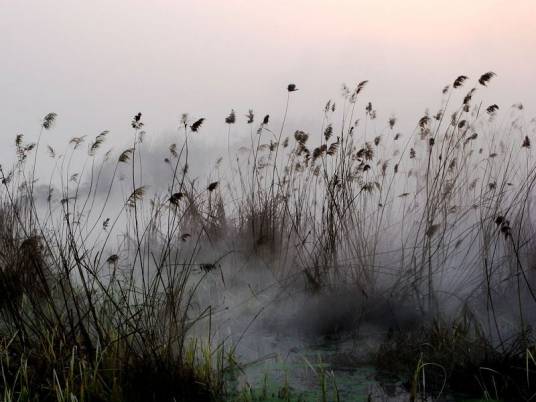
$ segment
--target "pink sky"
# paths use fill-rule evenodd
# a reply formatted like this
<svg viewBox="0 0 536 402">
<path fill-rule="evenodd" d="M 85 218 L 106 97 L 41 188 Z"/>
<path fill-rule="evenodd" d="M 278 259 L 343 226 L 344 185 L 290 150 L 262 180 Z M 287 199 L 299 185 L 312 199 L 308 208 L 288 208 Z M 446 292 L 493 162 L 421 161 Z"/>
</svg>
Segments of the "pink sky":
<svg viewBox="0 0 536 402">
<path fill-rule="evenodd" d="M 476 79 L 483 72 L 493 70 L 499 75 L 482 94 L 489 101 L 507 107 L 516 102 L 523 102 L 531 116 L 536 115 L 536 0 L 426 0 L 287 0 L 191 0 L 98 0 L 87 2 L 68 0 L 0 0 L 0 107 L 3 123 L 0 145 L 10 143 L 15 134 L 22 131 L 31 136 L 42 115 L 53 110 L 60 115 L 57 138 L 61 139 L 80 134 L 94 135 L 103 129 L 111 129 L 117 144 L 127 137 L 130 116 L 139 111 L 145 114 L 148 128 L 156 135 L 174 128 L 181 112 L 207 117 L 206 136 L 211 139 L 224 138 L 223 118 L 232 107 L 241 114 L 251 107 L 260 113 L 280 114 L 287 82 L 295 82 L 300 89 L 291 111 L 293 123 L 313 130 L 319 125 L 322 105 L 330 98 L 337 99 L 341 83 L 353 84 L 364 79 L 371 80 L 362 100 L 373 101 L 382 120 L 394 113 L 410 127 L 427 107 L 434 109 L 439 101 L 440 89 L 462 73 Z"/>
</svg>

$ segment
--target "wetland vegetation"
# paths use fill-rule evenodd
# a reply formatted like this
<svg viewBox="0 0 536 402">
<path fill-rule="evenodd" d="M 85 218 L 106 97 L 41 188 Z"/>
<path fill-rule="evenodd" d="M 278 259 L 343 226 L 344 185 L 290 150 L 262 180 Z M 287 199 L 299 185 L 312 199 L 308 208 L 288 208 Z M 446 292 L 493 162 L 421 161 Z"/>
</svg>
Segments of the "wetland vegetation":
<svg viewBox="0 0 536 402">
<path fill-rule="evenodd" d="M 375 108 L 365 97 L 367 81 L 342 88 L 342 98 L 326 102 L 317 132 L 289 131 L 286 122 L 300 88 L 290 83 L 284 94 L 284 111 L 279 120 L 264 114 L 232 112 L 221 120 L 227 136 L 227 147 L 216 161 L 207 160 L 200 137 L 213 135 L 203 131 L 204 116 L 181 115 L 177 130 L 166 149 L 148 148 L 142 112 L 130 121 L 131 142 L 122 150 L 106 149 L 109 132 L 71 139 L 62 150 L 47 145 L 58 117 L 53 112 L 45 116 L 35 134 L 15 135 L 13 161 L 3 161 L 0 171 L 0 391 L 4 401 L 318 401 L 531 400 L 536 394 L 536 347 L 533 328 L 536 316 L 536 249 L 533 211 L 536 165 L 531 146 L 536 131 L 536 120 L 526 117 L 522 104 L 500 106 L 483 100 L 496 75 L 490 71 L 473 80 L 461 75 L 442 90 L 439 106 L 417 118 L 414 132 L 400 132 L 395 116 L 380 122 Z M 212 166 L 200 177 L 190 167 L 193 159 Z M 232 138 L 240 131 L 248 134 L 242 144 Z"/>
</svg>

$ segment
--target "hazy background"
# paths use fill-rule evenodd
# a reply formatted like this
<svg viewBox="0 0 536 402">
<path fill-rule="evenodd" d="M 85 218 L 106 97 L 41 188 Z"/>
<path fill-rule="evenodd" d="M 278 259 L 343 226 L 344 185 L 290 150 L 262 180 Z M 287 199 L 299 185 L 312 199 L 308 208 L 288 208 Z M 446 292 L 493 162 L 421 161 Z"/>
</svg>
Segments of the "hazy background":
<svg viewBox="0 0 536 402">
<path fill-rule="evenodd" d="M 2 124 L 0 138 L 0 162 L 12 151 L 13 136 L 22 131 L 28 140 L 35 139 L 41 117 L 51 110 L 59 114 L 58 126 L 47 142 L 58 143 L 76 135 L 94 136 L 104 129 L 111 129 L 110 141 L 118 147 L 130 137 L 129 121 L 134 113 L 143 112 L 149 139 L 159 137 L 174 130 L 182 112 L 190 112 L 193 117 L 208 117 L 201 136 L 208 141 L 225 143 L 227 132 L 223 119 L 233 107 L 240 118 L 251 107 L 260 115 L 281 116 L 288 82 L 295 82 L 300 90 L 294 94 L 289 130 L 297 126 L 311 131 L 319 129 L 323 106 L 329 98 L 339 100 L 341 82 L 352 85 L 361 80 L 370 80 L 361 102 L 372 100 L 381 124 L 394 112 L 404 128 L 411 129 L 427 106 L 434 112 L 439 103 L 441 88 L 461 73 L 476 79 L 482 73 L 492 69 L 499 75 L 486 90 L 486 99 L 505 108 L 516 102 L 523 102 L 529 115 L 536 115 L 536 28 L 536 1 L 532 0 L 403 0 L 247 0 L 95 0 L 90 2 L 67 0 L 0 0 L 0 112 Z"/>
</svg>

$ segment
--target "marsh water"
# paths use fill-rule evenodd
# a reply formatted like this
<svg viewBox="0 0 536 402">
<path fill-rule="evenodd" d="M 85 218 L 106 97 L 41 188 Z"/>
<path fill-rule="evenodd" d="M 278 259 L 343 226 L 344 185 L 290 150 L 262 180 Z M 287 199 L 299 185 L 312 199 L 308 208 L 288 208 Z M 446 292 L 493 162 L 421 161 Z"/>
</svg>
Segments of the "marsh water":
<svg viewBox="0 0 536 402">
<path fill-rule="evenodd" d="M 280 401 L 297 402 L 340 402 L 399 402 L 412 400 L 407 387 L 400 376 L 384 374 L 377 371 L 371 362 L 366 362 L 369 355 L 363 350 L 369 350 L 376 341 L 372 339 L 360 339 L 359 344 L 351 340 L 342 341 L 331 339 L 324 339 L 297 347 L 290 344 L 293 340 L 283 337 L 259 336 L 256 345 L 268 345 L 280 351 L 267 354 L 242 366 L 229 381 L 232 388 L 236 390 L 235 397 L 237 401 L 261 401 L 276 402 Z M 443 392 L 435 395 L 429 395 L 427 400 L 446 402 L 475 402 L 480 400 Z"/>
<path fill-rule="evenodd" d="M 406 395 L 401 383 L 394 378 L 379 380 L 376 370 L 369 364 L 355 364 L 350 343 L 329 343 L 325 342 L 311 345 L 301 348 L 291 348 L 286 355 L 276 354 L 269 355 L 264 358 L 246 365 L 236 377 L 237 389 L 260 400 L 271 401 L 365 401 L 371 400 L 398 401 Z"/>
<path fill-rule="evenodd" d="M 386 337 L 392 321 L 404 327 L 415 325 L 415 317 L 408 307 L 399 302 L 396 311 L 378 299 L 359 327 L 355 325 L 355 315 L 362 303 L 354 294 L 340 290 L 334 295 L 303 295 L 295 287 L 291 297 L 281 295 L 279 286 L 270 294 L 258 291 L 263 283 L 272 283 L 271 278 L 253 278 L 243 275 L 234 278 L 225 271 L 225 289 L 221 288 L 220 274 L 210 277 L 201 295 L 208 297 L 205 303 L 219 301 L 227 308 L 222 308 L 223 317 L 214 316 L 212 324 L 220 330 L 226 344 L 230 345 L 239 367 L 228 377 L 228 389 L 233 391 L 232 402 L 253 401 L 323 402 L 334 401 L 348 402 L 367 401 L 393 402 L 410 400 L 407 373 L 381 373 L 374 367 L 376 352 Z M 428 395 L 435 401 L 467 401 L 467 398 L 457 397 L 436 389 Z M 255 297 L 246 294 L 250 291 L 254 293 Z M 247 285 L 240 283 L 248 278 Z"/>
</svg>

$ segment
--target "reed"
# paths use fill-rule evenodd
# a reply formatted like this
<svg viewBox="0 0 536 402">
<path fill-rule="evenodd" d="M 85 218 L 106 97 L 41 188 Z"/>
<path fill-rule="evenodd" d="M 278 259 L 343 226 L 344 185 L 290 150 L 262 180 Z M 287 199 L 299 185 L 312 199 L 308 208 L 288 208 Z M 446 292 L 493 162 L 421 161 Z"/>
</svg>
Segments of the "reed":
<svg viewBox="0 0 536 402">
<path fill-rule="evenodd" d="M 132 120 L 131 144 L 119 154 L 102 151 L 109 133 L 104 130 L 86 145 L 86 138 L 73 138 L 62 152 L 46 146 L 53 169 L 48 185 L 38 176 L 37 156 L 57 117 L 53 112 L 44 117 L 36 143 L 28 142 L 22 134 L 15 138 L 16 155 L 11 166 L 0 168 L 2 186 L 0 212 L 0 289 L 2 389 L 5 400 L 216 400 L 225 396 L 225 376 L 234 366 L 233 348 L 224 349 L 225 340 L 211 324 L 217 305 L 200 303 L 199 292 L 207 278 L 219 275 L 225 284 L 222 264 L 233 265 L 235 255 L 262 260 L 283 287 L 292 285 L 310 294 L 353 292 L 360 301 L 354 322 L 358 326 L 380 298 L 390 305 L 409 304 L 421 318 L 422 332 L 392 335 L 381 349 L 378 361 L 398 361 L 412 379 L 441 366 L 449 388 L 459 370 L 447 365 L 471 349 L 468 361 L 481 371 L 491 355 L 494 363 L 507 356 L 516 362 L 526 357 L 526 381 L 517 395 L 527 396 L 533 385 L 534 342 L 531 333 L 535 296 L 532 205 L 536 171 L 531 145 L 531 123 L 524 121 L 522 107 L 514 104 L 507 119 L 500 120 L 499 106 L 476 100 L 495 75 L 491 71 L 482 75 L 467 93 L 464 89 L 471 80 L 463 74 L 443 89 L 439 111 L 420 116 L 412 133 L 400 133 L 395 115 L 381 123 L 371 102 L 362 100 L 368 81 L 343 87 L 341 105 L 327 101 L 317 133 L 288 132 L 287 113 L 299 94 L 296 84 L 288 84 L 281 126 L 274 130 L 267 114 L 255 129 L 255 113 L 250 109 L 242 122 L 234 108 L 224 121 L 228 126 L 228 166 L 217 161 L 216 176 L 195 177 L 189 166 L 191 143 L 203 134 L 204 117 L 193 121 L 183 114 L 174 141 L 163 159 L 162 172 L 170 172 L 166 188 L 155 188 L 144 178 L 144 120 L 140 112 Z M 232 150 L 231 125 L 238 131 L 243 123 L 249 132 L 249 149 L 245 157 Z M 219 257 L 207 262 L 199 252 L 210 247 Z M 489 365 L 488 374 L 514 365 Z M 400 354 L 404 342 L 411 342 L 408 355 Z M 489 392 L 489 383 L 474 374 L 484 388 Z M 513 395 L 512 388 L 504 387 L 502 393 Z M 471 325 L 459 319 L 471 315 Z"/>
</svg>

